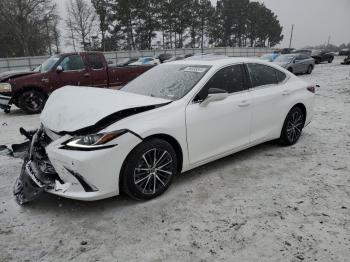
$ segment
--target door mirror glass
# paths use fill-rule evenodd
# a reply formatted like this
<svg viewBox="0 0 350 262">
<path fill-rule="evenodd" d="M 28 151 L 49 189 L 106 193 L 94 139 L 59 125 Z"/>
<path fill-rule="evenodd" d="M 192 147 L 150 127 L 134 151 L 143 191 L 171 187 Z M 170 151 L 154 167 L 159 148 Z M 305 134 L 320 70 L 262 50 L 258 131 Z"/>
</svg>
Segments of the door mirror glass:
<svg viewBox="0 0 350 262">
<path fill-rule="evenodd" d="M 58 67 L 57 65 L 56 72 L 59 73 L 60 73 L 64 71 L 62 66 L 60 64 Z"/>
<path fill-rule="evenodd" d="M 228 97 L 229 93 L 225 90 L 217 88 L 209 88 L 208 92 L 208 96 L 206 97 L 200 105 L 202 106 L 206 106 L 207 105 L 211 102 L 224 100 L 224 99 Z"/>
</svg>

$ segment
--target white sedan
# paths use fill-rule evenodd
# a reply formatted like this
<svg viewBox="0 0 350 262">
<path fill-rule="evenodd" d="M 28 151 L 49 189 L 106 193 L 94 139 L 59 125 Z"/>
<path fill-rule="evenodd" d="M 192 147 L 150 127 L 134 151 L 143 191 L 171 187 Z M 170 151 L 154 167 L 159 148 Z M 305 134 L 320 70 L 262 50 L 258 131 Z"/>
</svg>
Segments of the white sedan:
<svg viewBox="0 0 350 262">
<path fill-rule="evenodd" d="M 85 87 L 65 87 L 54 92 L 49 98 L 41 116 L 42 126 L 35 132 L 23 132 L 31 141 L 30 154 L 25 160 L 20 177 L 15 184 L 14 193 L 19 203 L 24 203 L 34 199 L 44 191 L 64 197 L 82 200 L 97 200 L 117 195 L 122 191 L 137 199 L 152 199 L 163 193 L 170 185 L 175 175 L 255 145 L 271 140 L 277 139 L 284 145 L 292 145 L 298 141 L 303 129 L 312 120 L 315 88 L 281 67 L 257 59 L 212 57 L 207 59 L 183 60 L 160 65 L 148 71 L 128 84 L 118 91 Z"/>
</svg>

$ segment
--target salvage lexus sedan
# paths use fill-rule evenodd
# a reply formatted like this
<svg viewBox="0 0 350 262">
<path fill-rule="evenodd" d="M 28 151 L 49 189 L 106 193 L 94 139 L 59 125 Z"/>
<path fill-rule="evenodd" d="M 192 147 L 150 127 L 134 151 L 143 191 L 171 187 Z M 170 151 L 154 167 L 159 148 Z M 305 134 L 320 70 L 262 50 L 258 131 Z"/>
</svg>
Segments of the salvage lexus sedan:
<svg viewBox="0 0 350 262">
<path fill-rule="evenodd" d="M 41 116 L 41 127 L 36 131 L 21 131 L 30 140 L 29 153 L 25 158 L 21 174 L 14 185 L 14 193 L 19 203 L 25 203 L 38 197 L 44 191 L 64 197 L 81 200 L 97 200 L 117 195 L 122 191 L 136 199 L 152 199 L 166 191 L 175 175 L 263 142 L 278 139 L 283 145 L 292 145 L 298 141 L 303 129 L 312 119 L 315 88 L 279 66 L 256 59 L 212 57 L 207 59 L 184 60 L 159 65 L 132 81 L 120 90 L 110 90 L 85 87 L 76 88 L 67 86 L 56 91 L 49 97 Z"/>
</svg>

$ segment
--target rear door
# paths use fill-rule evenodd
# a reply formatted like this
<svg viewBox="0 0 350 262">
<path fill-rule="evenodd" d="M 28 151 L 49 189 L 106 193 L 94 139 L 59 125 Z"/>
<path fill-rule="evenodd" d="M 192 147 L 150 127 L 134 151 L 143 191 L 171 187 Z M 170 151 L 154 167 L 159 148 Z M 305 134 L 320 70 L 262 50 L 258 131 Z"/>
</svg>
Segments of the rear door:
<svg viewBox="0 0 350 262">
<path fill-rule="evenodd" d="M 256 144 L 274 138 L 280 131 L 281 122 L 283 122 L 285 117 L 285 108 L 286 100 L 291 92 L 288 88 L 286 81 L 287 75 L 284 73 L 272 67 L 263 64 L 253 63 L 249 63 L 247 66 L 251 81 L 251 87 L 250 91 L 253 102 L 253 107 L 251 131 L 251 143 Z"/>
<path fill-rule="evenodd" d="M 82 86 L 86 86 L 91 85 L 91 80 L 89 70 L 86 65 L 86 61 L 84 61 L 82 56 L 78 54 L 72 54 L 74 55 L 69 55 L 65 57 L 61 61 L 58 66 L 61 66 L 63 70 L 62 72 L 55 72 L 54 79 L 55 84 L 54 89 L 68 85 Z"/>
<path fill-rule="evenodd" d="M 91 85 L 95 87 L 107 87 L 108 85 L 108 73 L 107 65 L 104 58 L 102 54 L 92 53 L 87 53 L 86 56 L 89 63 L 90 71 L 90 73 Z"/>
<path fill-rule="evenodd" d="M 251 104 L 252 103 L 246 81 L 245 69 L 243 65 L 233 65 L 219 70 L 208 82 L 202 89 L 192 103 L 189 104 L 186 109 L 186 119 L 187 135 L 189 156 L 191 164 L 195 164 L 246 146 L 249 142 L 249 135 L 252 109 Z M 230 94 L 225 100 L 211 102 L 205 106 L 201 105 L 201 101 L 205 98 L 209 88 L 218 88 L 226 90 Z"/>
</svg>

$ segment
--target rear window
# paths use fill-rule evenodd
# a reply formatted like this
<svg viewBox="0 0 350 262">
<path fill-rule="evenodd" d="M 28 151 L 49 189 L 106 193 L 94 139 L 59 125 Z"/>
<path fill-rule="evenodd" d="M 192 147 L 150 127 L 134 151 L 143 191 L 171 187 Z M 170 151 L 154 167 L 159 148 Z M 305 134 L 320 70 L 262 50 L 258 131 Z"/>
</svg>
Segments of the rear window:
<svg viewBox="0 0 350 262">
<path fill-rule="evenodd" d="M 101 56 L 100 56 L 97 54 L 88 54 L 88 58 L 90 63 L 91 68 L 96 70 L 97 69 L 102 69 L 103 67 L 103 62 Z"/>
<path fill-rule="evenodd" d="M 248 69 L 252 83 L 252 87 L 264 86 L 265 85 L 277 84 L 285 80 L 286 78 L 286 74 L 272 67 L 266 65 L 260 64 L 248 64 Z"/>
</svg>

